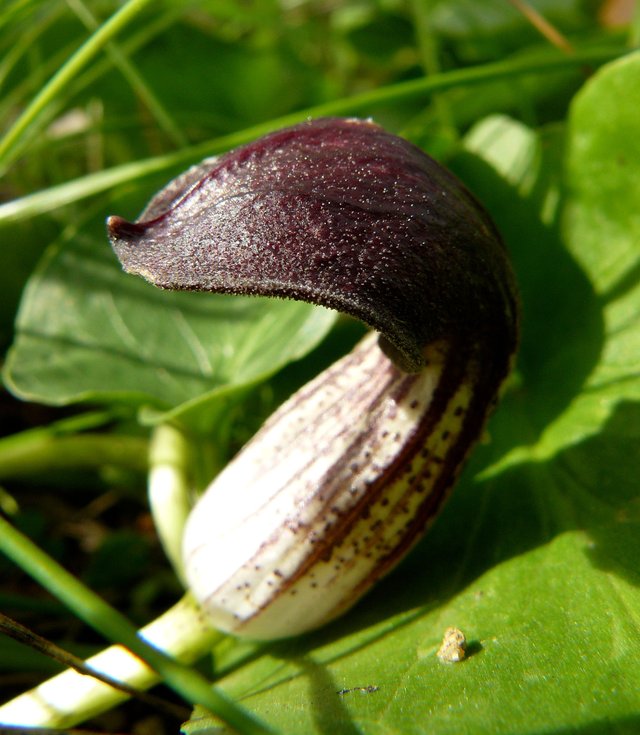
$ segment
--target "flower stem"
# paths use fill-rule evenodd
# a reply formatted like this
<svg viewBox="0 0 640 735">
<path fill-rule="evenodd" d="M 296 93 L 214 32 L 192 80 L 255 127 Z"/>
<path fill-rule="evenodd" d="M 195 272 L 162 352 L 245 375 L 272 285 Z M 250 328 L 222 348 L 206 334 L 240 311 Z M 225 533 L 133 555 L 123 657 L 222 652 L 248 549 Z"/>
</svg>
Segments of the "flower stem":
<svg viewBox="0 0 640 735">
<path fill-rule="evenodd" d="M 193 484 L 189 469 L 193 464 L 192 450 L 185 436 L 176 428 L 168 424 L 161 424 L 153 430 L 149 454 L 148 498 L 156 532 L 167 556 L 179 578 L 184 579 L 181 545 L 184 526 L 191 507 L 191 500 L 193 493 Z"/>
<path fill-rule="evenodd" d="M 59 421 L 42 428 L 29 429 L 0 439 L 0 479 L 21 477 L 63 469 L 97 468 L 107 465 L 112 465 L 142 472 L 147 468 L 147 439 L 141 437 L 101 433 L 92 433 L 88 430 L 99 428 L 118 419 L 117 413 L 104 411 L 88 413 Z"/>
<path fill-rule="evenodd" d="M 170 654 L 184 653 L 186 641 L 190 641 L 191 661 L 211 645 L 212 635 L 194 604 L 188 598 L 139 633 L 128 620 L 75 578 L 4 519 L 0 516 L 0 549 L 10 558 L 60 600 L 89 625 L 106 637 L 128 648 L 131 653 L 119 647 L 110 648 L 98 656 L 116 657 L 115 670 L 113 663 L 105 669 L 104 662 L 91 659 L 89 664 L 105 673 L 130 685 L 141 686 L 137 681 L 131 681 L 130 668 L 136 669 L 143 686 L 152 684 L 160 678 L 190 704 L 201 704 L 239 732 L 249 735 L 273 731 L 211 686 L 209 682 L 196 671 L 176 661 Z M 18 723 L 32 725 L 35 717 L 63 720 L 68 725 L 70 717 L 77 723 L 76 714 L 56 695 L 50 698 L 39 689 L 31 706 L 19 710 L 19 716 L 31 719 Z M 0 721 L 8 725 L 7 718 L 15 705 L 8 703 L 0 712 Z M 177 634 L 172 647 L 167 648 L 165 634 L 173 635 Z M 123 694 L 114 692 L 114 701 L 118 701 Z M 102 683 L 96 682 L 93 686 L 105 687 Z M 66 683 L 60 696 L 68 689 Z M 85 693 L 83 699 L 93 699 Z"/>
<path fill-rule="evenodd" d="M 68 669 L 0 706 L 0 724 L 55 728 L 71 727 L 119 704 L 128 698 L 126 694 L 97 680 L 83 675 L 72 669 Z M 192 663 L 206 653 L 221 634 L 204 624 L 199 609 L 190 596 L 186 596 L 163 615 L 142 629 L 138 634 L 148 642 L 155 645 L 186 665 Z M 159 682 L 161 677 L 138 658 L 122 646 L 114 645 L 93 656 L 85 662 L 87 666 L 140 691 L 145 690 Z"/>
</svg>

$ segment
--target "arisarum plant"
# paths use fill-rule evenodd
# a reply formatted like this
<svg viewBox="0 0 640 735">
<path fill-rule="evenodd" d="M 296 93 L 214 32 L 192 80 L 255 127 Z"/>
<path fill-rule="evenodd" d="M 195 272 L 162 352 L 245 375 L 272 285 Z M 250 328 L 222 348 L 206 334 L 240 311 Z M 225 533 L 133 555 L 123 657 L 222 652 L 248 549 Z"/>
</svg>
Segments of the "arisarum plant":
<svg viewBox="0 0 640 735">
<path fill-rule="evenodd" d="M 354 350 L 292 396 L 211 484 L 190 514 L 184 534 L 184 563 L 189 586 L 217 628 L 257 639 L 286 637 L 316 628 L 347 610 L 410 550 L 437 514 L 486 422 L 511 367 L 518 343 L 518 296 L 504 244 L 484 209 L 454 176 L 412 144 L 367 120 L 329 118 L 313 120 L 273 133 L 243 147 L 194 166 L 158 193 L 135 223 L 113 216 L 107 221 L 110 240 L 125 269 L 163 288 L 286 297 L 334 308 L 361 320 L 374 329 Z"/>
<path fill-rule="evenodd" d="M 374 329 L 348 354 L 295 393 L 213 481 L 191 511 L 185 527 L 183 568 L 191 593 L 137 635 L 182 663 L 191 663 L 211 648 L 216 628 L 254 639 L 282 638 L 313 629 L 345 612 L 404 557 L 435 518 L 486 423 L 512 366 L 518 342 L 519 303 L 513 275 L 501 238 L 483 208 L 455 177 L 413 145 L 370 122 L 352 119 L 317 119 L 286 129 L 191 168 L 158 193 L 135 223 L 112 216 L 107 223 L 111 242 L 125 269 L 165 288 L 267 295 L 297 299 L 336 308 L 365 322 Z M 25 726 L 68 727 L 109 707 L 126 696 L 101 682 L 69 669 L 0 707 L 0 723 Z M 132 687 L 148 688 L 161 676 L 123 646 L 114 645 L 88 660 L 87 665 Z M 174 481 L 161 471 L 162 484 L 185 485 L 183 472 Z"/>
</svg>

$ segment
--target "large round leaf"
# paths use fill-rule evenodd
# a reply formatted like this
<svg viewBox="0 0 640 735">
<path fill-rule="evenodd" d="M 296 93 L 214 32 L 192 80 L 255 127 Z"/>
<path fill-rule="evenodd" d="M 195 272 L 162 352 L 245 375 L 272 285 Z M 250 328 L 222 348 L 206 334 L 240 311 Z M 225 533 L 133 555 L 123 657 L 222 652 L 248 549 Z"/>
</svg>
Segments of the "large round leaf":
<svg viewBox="0 0 640 735">
<path fill-rule="evenodd" d="M 53 404 L 65 404 L 81 401 L 126 401 L 159 409 L 158 420 L 169 412 L 174 416 L 188 410 L 191 422 L 200 427 L 208 423 L 206 404 L 223 394 L 256 383 L 311 350 L 331 327 L 335 316 L 328 311 L 295 302 L 203 294 L 164 292 L 122 272 L 104 237 L 77 235 L 50 250 L 27 286 L 17 321 L 17 337 L 8 359 L 5 376 L 11 389 L 23 398 Z"/>
</svg>

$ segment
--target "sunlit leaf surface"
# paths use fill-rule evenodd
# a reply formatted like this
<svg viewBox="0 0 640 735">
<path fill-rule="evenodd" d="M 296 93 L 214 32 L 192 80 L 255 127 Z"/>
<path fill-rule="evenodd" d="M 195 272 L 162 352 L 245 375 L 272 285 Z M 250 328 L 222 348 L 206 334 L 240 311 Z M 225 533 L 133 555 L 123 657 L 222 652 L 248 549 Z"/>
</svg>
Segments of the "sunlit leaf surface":
<svg viewBox="0 0 640 735">
<path fill-rule="evenodd" d="M 640 331 L 637 259 L 640 233 L 636 212 L 640 147 L 630 133 L 620 139 L 613 116 L 633 127 L 637 106 L 620 89 L 640 89 L 640 57 L 610 66 L 588 83 L 573 105 L 565 148 L 560 130 L 550 130 L 541 136 L 506 118 L 491 118 L 470 133 L 468 144 L 475 156 L 463 155 L 455 165 L 495 214 L 513 253 L 522 287 L 526 318 L 518 374 L 489 428 L 490 442 L 479 449 L 444 514 L 416 552 L 347 617 L 315 635 L 251 651 L 225 643 L 217 653 L 224 688 L 271 722 L 292 733 L 456 734 L 465 733 L 632 733 L 640 730 L 640 493 L 640 472 L 637 350 L 631 348 Z M 445 665 L 435 656 L 444 631 L 452 624 L 463 630 L 470 642 L 467 661 Z"/>
</svg>

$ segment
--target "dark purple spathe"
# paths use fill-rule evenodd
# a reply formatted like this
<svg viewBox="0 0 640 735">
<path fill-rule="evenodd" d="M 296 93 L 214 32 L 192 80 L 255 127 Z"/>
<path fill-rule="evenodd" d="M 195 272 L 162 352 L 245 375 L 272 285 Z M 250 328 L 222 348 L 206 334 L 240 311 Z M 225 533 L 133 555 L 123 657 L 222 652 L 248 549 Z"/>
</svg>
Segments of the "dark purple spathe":
<svg viewBox="0 0 640 735">
<path fill-rule="evenodd" d="M 330 118 L 314 120 L 280 131 L 190 169 L 155 196 L 135 224 L 113 216 L 109 221 L 110 240 L 125 269 L 163 288 L 281 296 L 324 305 L 355 316 L 381 332 L 392 357 L 405 369 L 413 372 L 423 367 L 423 347 L 439 338 L 490 343 L 498 372 L 505 372 L 517 339 L 517 304 L 512 274 L 501 240 L 484 209 L 452 174 L 411 144 L 368 121 Z"/>
</svg>

